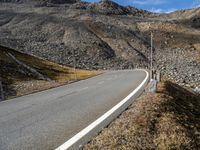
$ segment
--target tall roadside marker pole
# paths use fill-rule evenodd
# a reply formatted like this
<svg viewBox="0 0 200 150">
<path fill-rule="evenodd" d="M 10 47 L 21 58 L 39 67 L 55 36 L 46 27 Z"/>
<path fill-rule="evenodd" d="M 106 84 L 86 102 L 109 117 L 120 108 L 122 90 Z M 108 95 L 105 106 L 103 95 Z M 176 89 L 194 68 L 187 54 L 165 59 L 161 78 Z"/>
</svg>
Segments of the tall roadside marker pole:
<svg viewBox="0 0 200 150">
<path fill-rule="evenodd" d="M 74 65 L 74 79 L 77 80 L 76 69 L 76 61 L 75 54 L 75 50 L 73 48 L 73 53 L 74 63 L 73 61 Z"/>
<path fill-rule="evenodd" d="M 153 77 L 153 33 L 151 31 L 151 46 L 150 59 L 150 66 L 151 76 L 151 80 Z"/>
<path fill-rule="evenodd" d="M 1 78 L 0 79 L 0 101 L 3 101 L 4 100 L 4 96 L 2 83 Z"/>
<path fill-rule="evenodd" d="M 150 57 L 151 61 L 151 71 L 153 68 L 153 33 L 151 31 L 151 59 Z"/>
</svg>

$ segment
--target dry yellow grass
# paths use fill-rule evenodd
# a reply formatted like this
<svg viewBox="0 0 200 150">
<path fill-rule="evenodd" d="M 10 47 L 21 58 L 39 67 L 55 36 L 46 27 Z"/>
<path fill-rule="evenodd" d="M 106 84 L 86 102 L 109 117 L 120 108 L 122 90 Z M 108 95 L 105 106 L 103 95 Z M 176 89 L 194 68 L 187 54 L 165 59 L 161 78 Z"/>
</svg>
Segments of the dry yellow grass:
<svg viewBox="0 0 200 150">
<path fill-rule="evenodd" d="M 88 150 L 92 149 L 95 150 L 100 149 L 111 150 L 109 149 L 130 150 L 146 150 L 150 149 L 169 150 L 185 150 L 183 149 L 200 150 L 200 96 L 177 85 L 170 82 L 166 82 L 158 84 L 158 89 L 157 93 L 149 94 L 145 94 L 135 101 L 134 104 L 117 119 L 113 122 L 88 144 L 83 148 Z"/>
<path fill-rule="evenodd" d="M 86 79 L 93 76 L 97 75 L 101 72 L 85 70 L 78 69 L 74 70 L 74 68 L 69 67 L 51 62 L 43 59 L 16 51 L 8 48 L 2 47 L 0 45 L 0 78 L 3 82 L 3 86 L 4 90 L 5 98 L 8 99 L 15 97 L 24 95 L 56 87 L 70 82 L 71 81 Z M 51 81 L 43 80 L 38 80 L 34 74 L 33 74 L 22 66 L 16 63 L 11 57 L 7 55 L 8 52 L 13 55 L 16 59 L 34 69 L 45 77 L 51 79 Z"/>
<path fill-rule="evenodd" d="M 78 69 L 74 70 L 74 68 L 68 67 L 45 60 L 41 58 L 36 57 L 23 53 L 10 49 L 2 47 L 0 47 L 0 59 L 4 59 L 5 61 L 9 61 L 6 59 L 8 59 L 4 52 L 8 52 L 15 56 L 17 59 L 32 67 L 36 69 L 44 75 L 52 79 L 52 80 L 56 80 L 61 82 L 75 80 L 80 80 L 85 79 L 96 75 L 99 73 L 96 71 L 91 71 Z"/>
</svg>

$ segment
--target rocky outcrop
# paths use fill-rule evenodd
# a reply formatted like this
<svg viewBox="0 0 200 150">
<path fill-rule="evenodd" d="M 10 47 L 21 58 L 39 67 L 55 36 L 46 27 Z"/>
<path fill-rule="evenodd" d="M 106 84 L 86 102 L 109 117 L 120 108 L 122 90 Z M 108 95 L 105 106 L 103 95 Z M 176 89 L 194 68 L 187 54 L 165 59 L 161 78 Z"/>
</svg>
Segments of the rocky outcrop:
<svg viewBox="0 0 200 150">
<path fill-rule="evenodd" d="M 127 7 L 121 6 L 115 2 L 114 2 L 110 0 L 103 0 L 98 3 L 92 3 L 80 2 L 75 4 L 71 6 L 72 8 L 81 9 L 87 10 L 93 13 L 94 14 L 114 15 L 126 15 L 143 16 L 147 16 L 151 14 L 150 12 L 143 10 L 132 7 Z"/>
<path fill-rule="evenodd" d="M 196 28 L 200 28 L 200 17 L 194 17 L 192 20 L 192 27 Z"/>
</svg>

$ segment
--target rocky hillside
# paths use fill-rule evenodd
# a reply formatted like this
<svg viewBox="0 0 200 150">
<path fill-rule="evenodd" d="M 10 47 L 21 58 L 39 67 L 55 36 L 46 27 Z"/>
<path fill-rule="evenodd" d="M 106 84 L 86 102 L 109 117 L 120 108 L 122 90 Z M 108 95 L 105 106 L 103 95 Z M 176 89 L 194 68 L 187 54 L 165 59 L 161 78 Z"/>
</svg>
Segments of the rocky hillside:
<svg viewBox="0 0 200 150">
<path fill-rule="evenodd" d="M 69 4 L 75 3 L 80 1 L 78 0 L 0 0 L 0 2 L 9 3 L 30 3 L 34 2 L 39 3 L 49 3 L 56 4 L 60 4 L 71 3 Z"/>
<path fill-rule="evenodd" d="M 166 15 L 167 18 L 173 20 L 171 19 L 176 20 L 185 24 L 189 26 L 191 26 L 195 28 L 200 28 L 200 8 L 193 8 L 195 9 L 182 10 L 173 12 L 173 13 Z"/>
<path fill-rule="evenodd" d="M 150 14 L 150 12 L 143 10 L 131 7 L 127 7 L 121 6 L 118 4 L 110 0 L 102 0 L 98 3 L 88 3 L 80 2 L 75 4 L 74 7 L 80 9 L 85 9 L 91 11 L 93 13 L 97 14 L 114 15 L 132 15 L 143 16 L 149 14 Z"/>
<path fill-rule="evenodd" d="M 173 12 L 167 16 L 170 18 L 181 19 L 190 19 L 196 16 L 200 16 L 200 8 L 193 8 L 195 9 L 182 10 Z"/>
<path fill-rule="evenodd" d="M 171 13 L 170 15 L 162 14 L 156 14 L 152 13 L 132 7 L 123 7 L 114 2 L 107 0 L 100 1 L 99 3 L 90 3 L 73 0 L 46 0 L 41 2 L 40 0 L 19 0 L 20 3 L 16 3 L 16 0 L 0 0 L 0 44 L 7 47 L 13 48 L 26 53 L 35 55 L 57 63 L 72 66 L 75 58 L 77 67 L 89 69 L 123 69 L 139 67 L 144 68 L 148 66 L 150 45 L 150 32 L 153 32 L 154 38 L 154 67 L 159 69 L 170 79 L 182 85 L 190 87 L 194 89 L 200 85 L 200 51 L 199 8 Z M 15 3 L 12 2 L 8 3 L 8 1 L 15 1 Z"/>
</svg>

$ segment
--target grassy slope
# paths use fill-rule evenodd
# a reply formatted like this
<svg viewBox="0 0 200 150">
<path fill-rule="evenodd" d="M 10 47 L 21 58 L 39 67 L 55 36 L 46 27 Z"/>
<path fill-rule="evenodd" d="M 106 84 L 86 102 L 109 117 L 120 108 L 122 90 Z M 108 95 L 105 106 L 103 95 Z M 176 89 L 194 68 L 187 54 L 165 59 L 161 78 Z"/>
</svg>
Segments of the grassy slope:
<svg viewBox="0 0 200 150">
<path fill-rule="evenodd" d="M 43 59 L 39 58 L 26 54 L 10 49 L 4 47 L 0 47 L 0 73 L 1 71 L 0 77 L 2 78 L 4 86 L 5 92 L 8 92 L 5 97 L 13 96 L 17 96 L 31 93 L 33 92 L 42 90 L 56 86 L 58 86 L 58 83 L 61 84 L 76 80 L 80 80 L 88 78 L 93 76 L 97 74 L 97 72 L 84 70 L 76 69 L 76 73 L 75 75 L 75 70 L 72 68 L 57 64 Z M 18 60 L 35 69 L 46 77 L 47 77 L 51 79 L 55 82 L 59 82 L 55 85 L 49 83 L 53 81 L 38 81 L 31 73 L 21 66 L 20 66 L 15 62 L 8 56 L 7 56 L 5 52 L 9 52 L 10 53 L 18 59 Z M 34 84 L 33 86 L 34 90 L 32 92 L 28 85 L 23 87 L 25 91 L 24 91 L 20 95 L 20 91 L 18 91 L 21 83 L 25 84 L 29 82 L 30 81 L 34 82 L 33 83 L 37 81 L 37 86 L 39 87 L 34 87 Z M 15 92 L 11 94 L 9 93 L 9 89 L 10 91 L 14 90 Z M 49 85 L 42 88 L 42 87 L 44 83 Z"/>
<path fill-rule="evenodd" d="M 0 59 L 4 59 L 2 60 L 6 61 L 7 57 L 3 52 L 6 51 L 10 53 L 16 57 L 19 60 L 32 67 L 36 69 L 41 73 L 46 76 L 54 80 L 62 81 L 73 80 L 74 80 L 75 75 L 74 74 L 74 69 L 72 68 L 57 64 L 43 59 L 39 58 L 23 53 L 10 49 L 2 47 L 0 47 Z M 97 73 L 93 71 L 88 71 L 84 70 L 76 69 L 77 79 L 83 79 L 91 76 L 95 74 Z"/>
<path fill-rule="evenodd" d="M 84 149 L 148 149 L 160 149 L 164 150 L 175 149 L 200 149 L 200 96 L 193 93 L 185 89 L 170 82 L 167 82 L 159 84 L 157 93 L 149 94 L 145 94 L 141 97 L 126 111 L 107 128 L 103 130 L 100 134 L 84 147 Z"/>
</svg>

